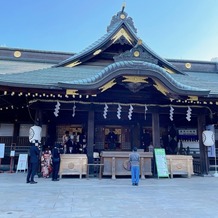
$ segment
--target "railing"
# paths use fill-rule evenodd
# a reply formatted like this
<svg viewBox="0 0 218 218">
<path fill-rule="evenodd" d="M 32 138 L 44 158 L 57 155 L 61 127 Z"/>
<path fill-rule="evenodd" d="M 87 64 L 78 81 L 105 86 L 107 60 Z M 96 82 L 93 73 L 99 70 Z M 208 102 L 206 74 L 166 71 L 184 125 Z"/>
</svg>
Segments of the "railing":
<svg viewBox="0 0 218 218">
<path fill-rule="evenodd" d="M 30 144 L 29 142 L 29 138 L 27 137 L 18 137 L 16 138 L 16 142 L 13 141 L 13 137 L 2 137 L 1 135 L 0 139 L 0 143 L 6 144 L 5 145 L 5 156 L 10 156 L 10 154 L 11 150 L 15 148 L 15 155 L 18 156 L 19 156 L 20 153 L 28 153 Z M 42 139 L 42 143 L 43 145 L 45 141 L 45 137 L 43 137 Z M 13 146 L 11 145 L 14 144 Z"/>
<path fill-rule="evenodd" d="M 13 137 L 2 137 L 1 135 L 0 139 L 0 143 L 6 144 L 4 145 L 6 146 L 11 146 L 11 145 L 13 142 Z"/>
<path fill-rule="evenodd" d="M 195 174 L 201 174 L 201 169 L 200 160 L 199 156 L 197 159 L 197 157 L 193 157 L 193 170 Z"/>
<path fill-rule="evenodd" d="M 216 148 L 216 156 L 214 157 L 210 157 L 209 160 L 209 171 L 217 171 L 218 167 L 218 148 Z"/>
<path fill-rule="evenodd" d="M 184 155 L 193 155 L 200 154 L 200 149 L 198 148 L 181 148 L 183 149 L 179 149 L 178 153 Z"/>
</svg>

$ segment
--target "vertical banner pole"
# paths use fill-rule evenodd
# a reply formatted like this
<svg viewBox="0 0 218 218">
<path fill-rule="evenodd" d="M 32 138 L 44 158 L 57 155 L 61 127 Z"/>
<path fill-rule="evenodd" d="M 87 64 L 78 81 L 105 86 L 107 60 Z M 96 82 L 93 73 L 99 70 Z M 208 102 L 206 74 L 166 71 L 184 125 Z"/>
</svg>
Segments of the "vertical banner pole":
<svg viewBox="0 0 218 218">
<path fill-rule="evenodd" d="M 0 168 L 1 170 L 1 157 L 0 159 Z M 4 171 L 0 170 L 0 173 L 4 173 L 2 172 Z"/>
</svg>

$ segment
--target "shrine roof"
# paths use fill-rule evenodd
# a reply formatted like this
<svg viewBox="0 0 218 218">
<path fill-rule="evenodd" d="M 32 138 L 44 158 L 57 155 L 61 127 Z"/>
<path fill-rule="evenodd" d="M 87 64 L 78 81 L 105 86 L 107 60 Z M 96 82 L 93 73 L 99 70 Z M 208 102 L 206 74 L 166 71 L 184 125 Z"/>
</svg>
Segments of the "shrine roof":
<svg viewBox="0 0 218 218">
<path fill-rule="evenodd" d="M 39 88 L 42 87 L 47 88 L 51 88 L 51 86 L 59 88 L 58 87 L 57 83 L 62 82 L 72 82 L 72 83 L 76 80 L 78 80 L 91 77 L 97 74 L 103 67 L 99 67 L 93 66 L 95 67 L 87 66 L 80 66 L 73 68 L 61 67 L 57 68 L 53 68 L 49 67 L 49 68 L 42 69 L 31 71 L 21 73 L 5 74 L 1 75 L 0 82 L 1 85 L 6 84 L 13 86 L 24 87 L 30 87 L 34 86 Z"/>
<path fill-rule="evenodd" d="M 159 56 L 144 43 L 140 39 L 137 35 L 137 31 L 132 20 L 123 9 L 113 16 L 110 24 L 107 29 L 107 33 L 98 40 L 82 51 L 78 54 L 61 52 L 37 51 L 25 49 L 5 48 L 0 48 L 0 86 L 46 89 L 60 90 L 71 89 L 91 90 L 99 89 L 106 84 L 118 78 L 127 76 L 138 77 L 147 77 L 153 79 L 152 83 L 163 83 L 173 92 L 177 92 L 182 95 L 196 94 L 197 96 L 212 97 L 218 98 L 218 64 L 216 63 L 185 60 L 167 60 Z M 112 47 L 112 51 L 108 49 Z M 101 56 L 103 52 L 105 56 Z"/>
<path fill-rule="evenodd" d="M 22 73 L 31 71 L 36 70 L 47 68 L 52 66 L 53 64 L 37 62 L 24 61 L 0 60 L 0 74 L 2 78 L 2 74 L 7 74 Z"/>
<path fill-rule="evenodd" d="M 120 69 L 133 66 L 137 71 L 137 65 L 144 68 L 148 67 L 151 72 L 151 69 L 158 71 L 161 71 L 161 75 L 164 75 L 167 81 L 181 89 L 185 90 L 194 91 L 205 92 L 218 96 L 218 74 L 211 72 L 212 73 L 206 72 L 207 73 L 199 72 L 188 72 L 184 75 L 180 74 L 170 74 L 165 71 L 161 68 L 153 64 L 149 63 L 140 63 L 128 61 L 123 61 L 121 62 L 117 62 L 106 67 L 100 66 L 85 66 L 83 65 L 72 68 L 63 67 L 53 68 L 48 68 L 27 72 L 1 75 L 0 81 L 0 85 L 5 85 L 5 84 L 16 87 L 29 87 L 55 89 L 61 89 L 64 87 L 80 88 L 95 86 L 99 86 L 98 84 L 105 79 L 109 78 L 110 79 L 117 75 L 116 74 L 117 69 Z M 122 72 L 118 74 L 122 77 Z M 154 76 L 158 76 L 157 74 Z"/>
<path fill-rule="evenodd" d="M 161 57 L 157 54 L 144 43 L 142 41 L 137 35 L 137 30 L 134 25 L 133 19 L 127 15 L 123 8 L 123 10 L 119 12 L 113 16 L 110 24 L 107 29 L 107 33 L 99 39 L 89 46 L 80 52 L 65 60 L 55 65 L 54 67 L 58 67 L 65 66 L 72 67 L 83 64 L 97 56 L 113 45 L 118 44 L 122 45 L 127 44 L 133 49 L 139 46 L 141 52 L 146 54 L 146 59 L 148 55 L 150 58 L 155 59 L 157 63 L 156 64 L 160 66 L 168 68 L 176 73 L 184 74 L 172 64 L 165 59 Z M 117 55 L 120 55 L 118 48 Z M 113 57 L 116 58 L 116 56 Z"/>
</svg>

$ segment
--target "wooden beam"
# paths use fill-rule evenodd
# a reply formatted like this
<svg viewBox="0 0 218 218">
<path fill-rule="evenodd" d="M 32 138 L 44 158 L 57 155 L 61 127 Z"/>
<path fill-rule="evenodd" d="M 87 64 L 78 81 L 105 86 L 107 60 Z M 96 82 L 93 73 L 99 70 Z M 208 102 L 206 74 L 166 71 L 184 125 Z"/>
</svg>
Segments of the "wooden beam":
<svg viewBox="0 0 218 218">
<path fill-rule="evenodd" d="M 94 110 L 90 109 L 88 113 L 88 125 L 87 142 L 87 151 L 88 159 L 88 163 L 93 163 L 93 153 L 94 137 Z"/>
</svg>

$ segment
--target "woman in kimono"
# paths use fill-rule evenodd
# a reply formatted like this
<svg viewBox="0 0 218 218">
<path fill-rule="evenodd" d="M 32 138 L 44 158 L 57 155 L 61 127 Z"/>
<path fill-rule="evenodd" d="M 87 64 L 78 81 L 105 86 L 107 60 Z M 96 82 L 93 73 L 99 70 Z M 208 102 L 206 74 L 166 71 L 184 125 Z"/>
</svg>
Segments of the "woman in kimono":
<svg viewBox="0 0 218 218">
<path fill-rule="evenodd" d="M 45 178 L 49 178 L 52 171 L 52 165 L 51 152 L 48 148 L 42 153 L 41 160 L 41 168 L 42 176 Z"/>
</svg>

